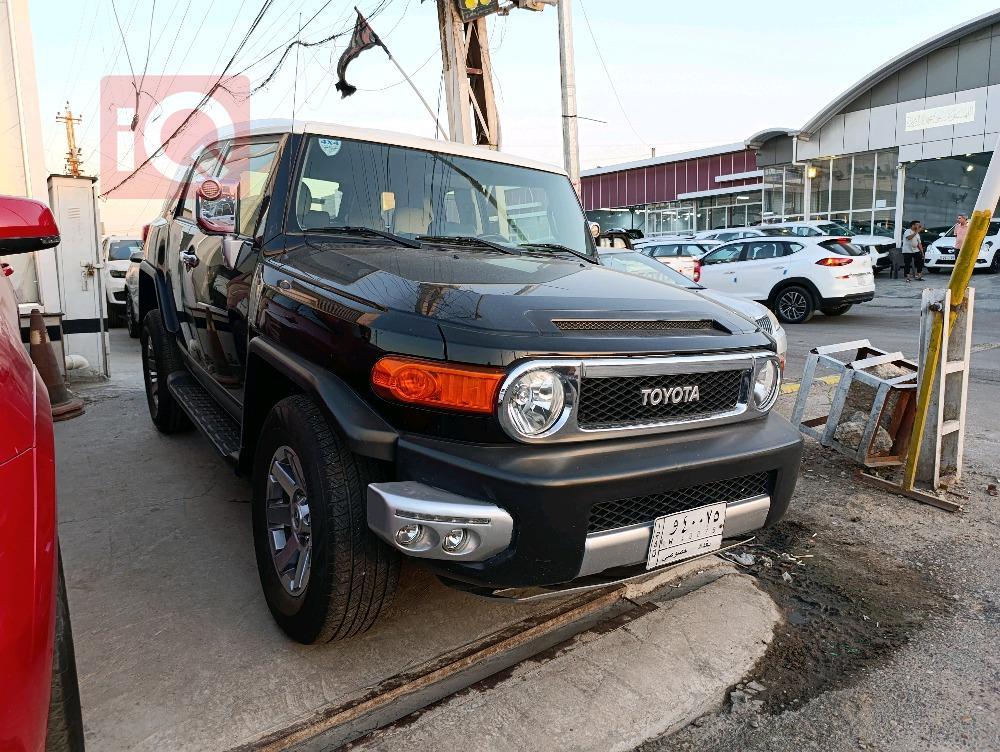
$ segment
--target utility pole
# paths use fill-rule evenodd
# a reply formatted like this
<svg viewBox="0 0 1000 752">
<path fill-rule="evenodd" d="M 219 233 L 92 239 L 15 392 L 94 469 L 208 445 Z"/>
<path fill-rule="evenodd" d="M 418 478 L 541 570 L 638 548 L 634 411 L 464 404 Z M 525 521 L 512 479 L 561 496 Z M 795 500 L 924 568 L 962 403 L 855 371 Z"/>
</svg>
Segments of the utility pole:
<svg viewBox="0 0 1000 752">
<path fill-rule="evenodd" d="M 64 122 L 66 126 L 66 134 L 68 145 L 68 149 L 66 157 L 66 165 L 67 173 L 74 177 L 80 177 L 81 173 L 80 169 L 81 165 L 81 150 L 76 146 L 74 125 L 81 122 L 83 118 L 77 117 L 74 118 L 68 102 L 67 101 L 65 112 L 61 114 L 57 114 L 56 120 L 59 122 Z"/>
<path fill-rule="evenodd" d="M 574 187 L 579 195 L 581 188 L 577 107 L 571 0 L 558 0 L 559 45 L 562 99 L 562 121 L 564 160 L 564 166 Z"/>
<path fill-rule="evenodd" d="M 484 145 L 494 149 L 500 149 L 500 128 L 494 93 L 486 18 L 480 17 L 467 22 L 462 19 L 455 0 L 438 0 L 438 9 L 443 65 L 444 84 L 448 113 L 450 140 L 462 143 Z"/>
</svg>

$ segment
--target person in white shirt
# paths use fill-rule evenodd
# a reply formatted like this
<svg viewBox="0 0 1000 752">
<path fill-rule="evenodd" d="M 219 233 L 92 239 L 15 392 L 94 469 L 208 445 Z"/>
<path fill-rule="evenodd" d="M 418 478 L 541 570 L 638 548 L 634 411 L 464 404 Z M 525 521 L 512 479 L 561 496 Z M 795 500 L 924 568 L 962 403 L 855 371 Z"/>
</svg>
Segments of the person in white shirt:
<svg viewBox="0 0 1000 752">
<path fill-rule="evenodd" d="M 954 231 L 956 239 L 956 251 L 961 249 L 968 231 L 967 218 L 963 215 L 959 215 L 957 219 L 957 223 Z"/>
<path fill-rule="evenodd" d="M 904 277 L 907 282 L 912 281 L 911 268 L 915 270 L 916 274 L 915 278 L 919 281 L 923 280 L 923 245 L 920 233 L 924 228 L 920 222 L 913 220 L 910 225 L 910 229 L 904 233 L 903 243 Z"/>
</svg>

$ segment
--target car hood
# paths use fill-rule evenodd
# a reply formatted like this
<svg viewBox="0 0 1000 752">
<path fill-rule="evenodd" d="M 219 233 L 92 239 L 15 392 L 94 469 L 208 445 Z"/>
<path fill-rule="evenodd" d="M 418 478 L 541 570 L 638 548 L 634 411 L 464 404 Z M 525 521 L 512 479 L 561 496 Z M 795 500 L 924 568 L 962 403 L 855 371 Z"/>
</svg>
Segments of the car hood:
<svg viewBox="0 0 1000 752">
<path fill-rule="evenodd" d="M 597 265 L 555 254 L 514 255 L 426 243 L 420 248 L 335 243 L 327 245 L 311 240 L 309 245 L 290 250 L 282 259 L 284 267 L 306 275 L 329 289 L 380 308 L 437 319 L 440 323 L 513 334 L 557 333 L 561 331 L 551 322 L 563 318 L 653 318 L 715 321 L 720 334 L 754 332 L 757 328 L 744 317 L 692 291 L 614 271 Z"/>
<path fill-rule="evenodd" d="M 706 288 L 698 291 L 699 295 L 712 301 L 755 323 L 760 319 L 767 316 L 767 309 L 759 303 L 720 293 Z"/>
<path fill-rule="evenodd" d="M 108 270 L 127 271 L 131 264 L 130 260 L 127 259 L 123 260 L 109 260 L 105 262 L 106 267 Z"/>
</svg>

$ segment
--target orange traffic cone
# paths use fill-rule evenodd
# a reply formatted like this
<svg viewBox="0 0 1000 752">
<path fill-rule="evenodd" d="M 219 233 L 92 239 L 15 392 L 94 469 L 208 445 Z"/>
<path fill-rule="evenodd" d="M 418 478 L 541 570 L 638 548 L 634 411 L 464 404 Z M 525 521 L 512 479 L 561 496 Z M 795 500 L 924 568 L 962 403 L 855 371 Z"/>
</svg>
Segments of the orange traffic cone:
<svg viewBox="0 0 1000 752">
<path fill-rule="evenodd" d="M 59 370 L 55 354 L 46 329 L 40 309 L 33 309 L 30 316 L 30 357 L 46 385 L 51 405 L 52 417 L 54 421 L 66 420 L 83 414 L 84 408 L 82 400 L 73 397 L 66 387 Z"/>
</svg>

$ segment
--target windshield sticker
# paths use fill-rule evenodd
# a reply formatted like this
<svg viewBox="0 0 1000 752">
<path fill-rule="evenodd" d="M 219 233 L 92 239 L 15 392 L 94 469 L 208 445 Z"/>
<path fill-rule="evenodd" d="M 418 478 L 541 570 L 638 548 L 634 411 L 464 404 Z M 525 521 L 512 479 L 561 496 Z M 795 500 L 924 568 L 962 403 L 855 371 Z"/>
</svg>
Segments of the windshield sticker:
<svg viewBox="0 0 1000 752">
<path fill-rule="evenodd" d="M 327 156 L 331 157 L 337 155 L 341 149 L 342 143 L 340 140 L 321 138 L 317 140 L 320 148 Z"/>
</svg>

